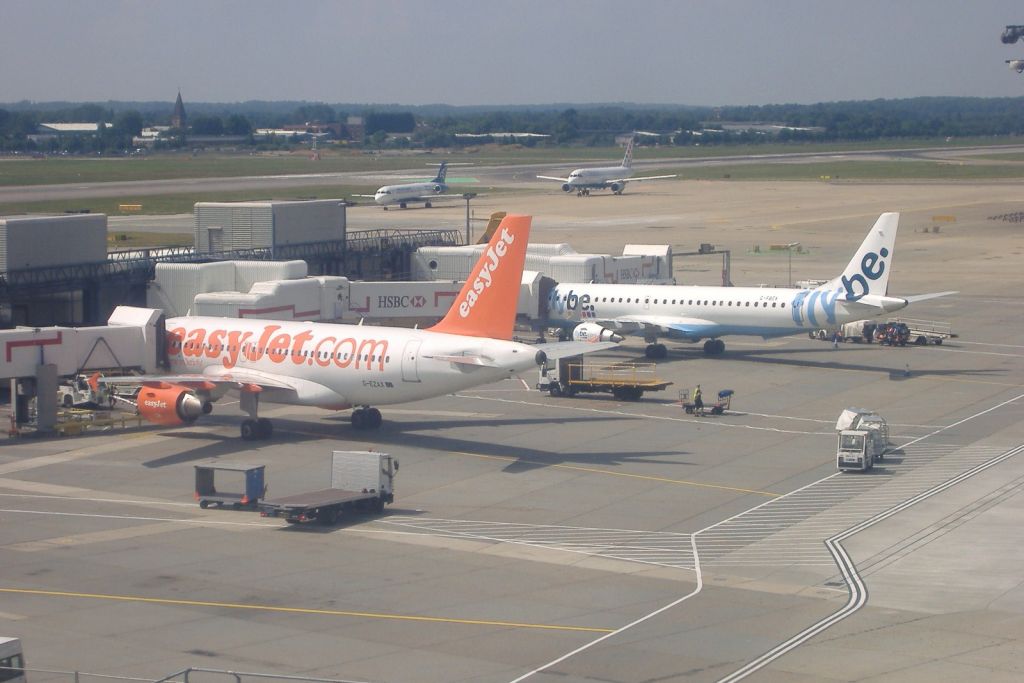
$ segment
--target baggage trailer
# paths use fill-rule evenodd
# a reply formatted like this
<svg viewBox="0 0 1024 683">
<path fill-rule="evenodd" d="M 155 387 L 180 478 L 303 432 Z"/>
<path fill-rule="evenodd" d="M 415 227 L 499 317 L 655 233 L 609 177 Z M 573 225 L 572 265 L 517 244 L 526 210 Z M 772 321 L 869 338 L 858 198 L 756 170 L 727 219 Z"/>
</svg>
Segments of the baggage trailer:
<svg viewBox="0 0 1024 683">
<path fill-rule="evenodd" d="M 585 363 L 581 355 L 558 359 L 553 366 L 546 365 L 541 368 L 540 375 L 536 388 L 541 391 L 548 391 L 553 397 L 564 396 L 571 397 L 579 393 L 610 393 L 619 400 L 631 401 L 640 399 L 645 391 L 662 391 L 673 383 L 657 378 L 654 374 L 657 365 L 650 363 L 620 363 L 604 366 Z"/>
<path fill-rule="evenodd" d="M 945 339 L 955 338 L 959 336 L 951 331 L 951 323 L 942 321 L 933 321 L 904 318 L 897 318 L 893 321 L 907 325 L 909 333 L 909 341 L 917 345 L 924 345 L 928 344 L 941 345 Z"/>
<path fill-rule="evenodd" d="M 252 466 L 240 465 L 195 465 L 195 485 L 194 498 L 204 510 L 212 504 L 221 507 L 229 505 L 236 510 L 242 507 L 256 508 L 260 499 L 264 497 L 266 491 L 265 478 L 265 465 Z M 217 472 L 231 472 L 243 475 L 244 491 L 233 491 L 218 489 L 215 481 Z"/>
<path fill-rule="evenodd" d="M 261 517 L 284 517 L 289 524 L 316 522 L 326 525 L 334 525 L 343 513 L 354 511 L 382 513 L 385 505 L 394 501 L 393 482 L 399 468 L 399 461 L 386 454 L 367 451 L 333 451 L 331 462 L 331 488 L 313 491 L 266 500 L 260 505 Z"/>
</svg>

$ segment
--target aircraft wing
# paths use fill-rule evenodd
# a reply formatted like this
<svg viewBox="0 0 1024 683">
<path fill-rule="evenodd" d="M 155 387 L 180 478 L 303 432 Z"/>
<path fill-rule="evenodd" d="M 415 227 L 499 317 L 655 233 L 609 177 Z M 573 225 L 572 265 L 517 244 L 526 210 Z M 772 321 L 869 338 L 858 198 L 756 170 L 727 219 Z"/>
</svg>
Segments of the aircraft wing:
<svg viewBox="0 0 1024 683">
<path fill-rule="evenodd" d="M 377 195 L 361 194 L 353 194 L 352 197 L 367 198 L 375 198 L 376 196 Z"/>
<path fill-rule="evenodd" d="M 542 179 L 558 181 L 565 183 L 569 182 L 569 178 L 563 178 L 548 176 L 539 175 L 535 178 Z"/>
<path fill-rule="evenodd" d="M 709 332 L 720 326 L 716 323 L 709 320 L 685 317 L 630 315 L 603 319 L 599 318 L 588 320 L 607 328 L 627 333 L 638 333 L 652 329 L 660 333 L 696 340 L 707 336 Z"/>
<path fill-rule="evenodd" d="M 589 353 L 612 348 L 618 346 L 618 342 L 590 342 L 567 341 L 563 342 L 552 342 L 533 345 L 539 350 L 543 351 L 549 360 L 556 360 L 561 358 Z"/>
<path fill-rule="evenodd" d="M 649 176 L 641 177 L 623 178 L 606 181 L 607 183 L 630 182 L 635 182 L 649 180 L 661 179 L 676 178 L 677 174 L 673 174 L 669 175 Z"/>
<path fill-rule="evenodd" d="M 240 389 L 247 386 L 257 387 L 261 390 L 273 390 L 279 396 L 283 392 L 293 399 L 312 404 L 334 405 L 344 403 L 345 399 L 336 392 L 321 384 L 307 380 L 254 370 L 241 370 L 222 368 L 209 368 L 203 373 L 189 373 L 174 375 L 146 375 L 126 377 L 108 377 L 99 379 L 100 383 L 123 385 L 139 384 L 145 386 L 153 386 L 178 385 L 196 389 L 210 390 L 227 385 L 228 389 Z"/>
</svg>

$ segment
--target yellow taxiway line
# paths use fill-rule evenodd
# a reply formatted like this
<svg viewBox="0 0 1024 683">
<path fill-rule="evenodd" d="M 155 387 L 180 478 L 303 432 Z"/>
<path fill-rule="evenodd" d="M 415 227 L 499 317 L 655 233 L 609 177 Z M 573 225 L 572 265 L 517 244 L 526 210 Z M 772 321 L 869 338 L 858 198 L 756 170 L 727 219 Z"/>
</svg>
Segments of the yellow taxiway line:
<svg viewBox="0 0 1024 683">
<path fill-rule="evenodd" d="M 564 625 L 536 624 L 490 620 L 480 620 L 364 612 L 232 603 L 120 595 L 10 588 L 0 588 L 0 593 L 103 600 L 182 606 L 210 607 L 283 613 L 380 619 L 415 622 L 444 623 L 463 625 L 488 626 L 510 628 L 597 633 L 611 633 L 614 629 Z"/>
</svg>

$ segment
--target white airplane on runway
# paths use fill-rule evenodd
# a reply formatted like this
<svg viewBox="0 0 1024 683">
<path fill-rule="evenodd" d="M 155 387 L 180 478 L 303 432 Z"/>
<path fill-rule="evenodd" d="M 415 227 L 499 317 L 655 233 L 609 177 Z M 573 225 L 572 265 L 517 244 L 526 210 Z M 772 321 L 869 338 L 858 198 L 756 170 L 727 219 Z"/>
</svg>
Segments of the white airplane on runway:
<svg viewBox="0 0 1024 683">
<path fill-rule="evenodd" d="M 811 329 L 839 326 L 844 323 L 894 312 L 913 302 L 954 294 L 945 292 L 903 297 L 888 296 L 887 288 L 899 219 L 899 213 L 885 213 L 880 216 L 841 275 L 815 289 L 790 290 L 769 288 L 560 283 L 551 291 L 549 299 L 549 323 L 565 328 L 573 328 L 573 338 L 603 338 L 608 331 L 643 336 L 649 345 L 645 354 L 650 358 L 664 358 L 667 354 L 667 348 L 656 340 L 661 337 L 689 342 L 704 340 L 704 352 L 710 355 L 722 354 L 726 344 L 719 338 L 728 335 L 750 335 L 768 338 L 804 333 Z"/>
<path fill-rule="evenodd" d="M 673 178 L 677 175 L 666 175 L 639 177 L 633 178 L 632 161 L 634 145 L 634 139 L 630 139 L 622 163 L 618 166 L 574 169 L 567 178 L 538 175 L 539 179 L 559 181 L 563 183 L 561 189 L 567 193 L 576 191 L 577 196 L 589 196 L 591 189 L 610 189 L 614 194 L 621 195 L 625 188 L 627 182 L 636 182 L 660 179 Z"/>
<path fill-rule="evenodd" d="M 353 195 L 366 198 L 372 197 L 376 203 L 386 209 L 389 205 L 398 204 L 400 208 L 405 209 L 410 202 L 423 202 L 426 209 L 430 208 L 436 199 L 462 199 L 461 195 L 445 195 L 448 189 L 446 182 L 446 173 L 449 165 L 447 161 L 441 162 L 438 172 L 434 179 L 428 182 L 409 183 L 383 186 L 378 189 L 374 195 Z"/>
<path fill-rule="evenodd" d="M 243 439 L 270 438 L 272 431 L 271 420 L 257 417 L 259 400 L 337 410 L 355 407 L 351 418 L 354 428 L 377 428 L 382 420 L 380 411 L 372 406 L 407 402 L 443 395 L 513 376 L 551 359 L 608 348 L 615 344 L 574 341 L 533 346 L 511 341 L 531 221 L 530 216 L 507 216 L 501 223 L 446 316 L 429 330 L 324 323 L 200 317 L 179 317 L 166 320 L 166 349 L 171 372 L 163 376 L 111 377 L 105 382 L 114 384 L 141 383 L 136 405 L 140 415 L 152 423 L 171 426 L 191 423 L 212 409 L 212 404 L 232 389 L 241 392 L 241 409 L 250 415 L 240 426 Z"/>
</svg>

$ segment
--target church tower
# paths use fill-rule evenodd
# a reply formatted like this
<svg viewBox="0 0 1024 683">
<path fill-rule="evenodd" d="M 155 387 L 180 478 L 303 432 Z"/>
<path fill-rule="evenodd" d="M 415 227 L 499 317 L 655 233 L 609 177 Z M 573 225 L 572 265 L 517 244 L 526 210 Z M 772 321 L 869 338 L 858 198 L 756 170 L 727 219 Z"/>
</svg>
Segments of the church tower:
<svg viewBox="0 0 1024 683">
<path fill-rule="evenodd" d="M 187 116 L 183 104 L 181 95 L 179 90 L 170 122 L 172 128 L 180 129 L 184 130 L 187 126 Z"/>
</svg>

